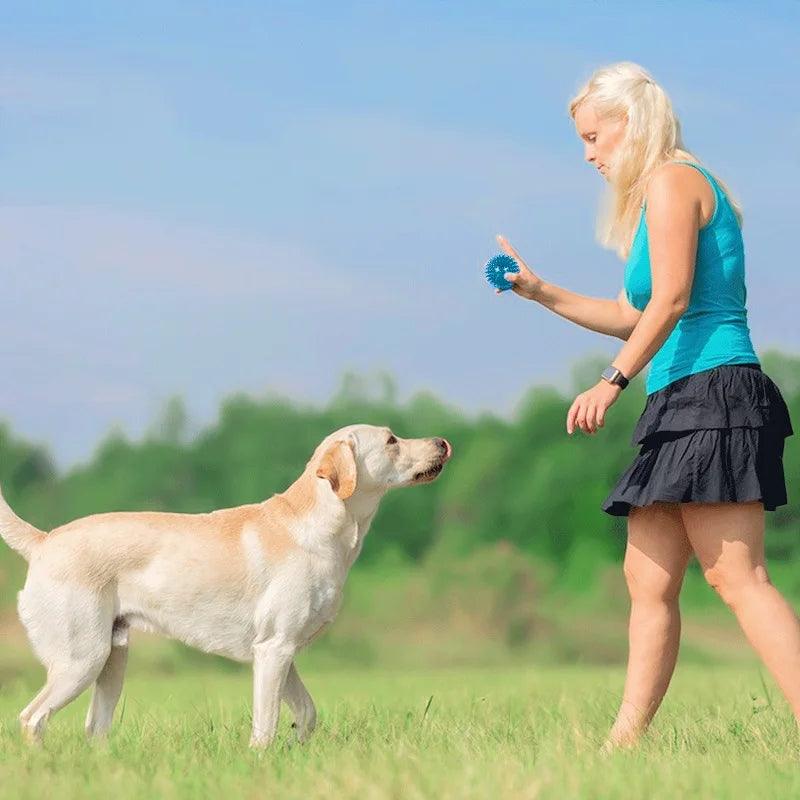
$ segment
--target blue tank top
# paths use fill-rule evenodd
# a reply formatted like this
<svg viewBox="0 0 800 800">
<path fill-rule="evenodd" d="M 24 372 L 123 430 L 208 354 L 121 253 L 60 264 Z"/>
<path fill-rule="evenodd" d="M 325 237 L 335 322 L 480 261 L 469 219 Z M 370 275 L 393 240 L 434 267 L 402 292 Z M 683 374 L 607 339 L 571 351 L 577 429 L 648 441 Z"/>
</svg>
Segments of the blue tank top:
<svg viewBox="0 0 800 800">
<path fill-rule="evenodd" d="M 725 364 L 760 363 L 754 351 L 747 322 L 744 252 L 741 230 L 733 210 L 725 194 L 707 170 L 693 162 L 676 161 L 696 168 L 710 181 L 715 197 L 715 209 L 710 220 L 699 232 L 693 283 L 688 306 L 675 327 L 651 360 L 646 378 L 646 391 L 648 395 L 682 377 Z M 624 287 L 629 302 L 641 312 L 651 298 L 652 285 L 645 208 L 645 201 L 625 268 Z"/>
</svg>

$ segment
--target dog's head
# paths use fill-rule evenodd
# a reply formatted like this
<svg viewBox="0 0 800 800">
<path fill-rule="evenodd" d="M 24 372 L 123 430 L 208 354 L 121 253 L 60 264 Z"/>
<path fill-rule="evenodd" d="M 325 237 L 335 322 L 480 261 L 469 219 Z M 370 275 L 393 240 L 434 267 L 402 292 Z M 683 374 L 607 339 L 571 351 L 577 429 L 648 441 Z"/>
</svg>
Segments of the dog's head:
<svg viewBox="0 0 800 800">
<path fill-rule="evenodd" d="M 452 454 L 452 447 L 446 439 L 438 438 L 404 439 L 395 435 L 389 427 L 360 424 L 344 427 L 327 436 L 318 447 L 312 459 L 317 477 L 327 480 L 338 497 L 344 500 L 359 491 L 374 493 L 397 487 L 428 483 L 436 479 Z"/>
</svg>

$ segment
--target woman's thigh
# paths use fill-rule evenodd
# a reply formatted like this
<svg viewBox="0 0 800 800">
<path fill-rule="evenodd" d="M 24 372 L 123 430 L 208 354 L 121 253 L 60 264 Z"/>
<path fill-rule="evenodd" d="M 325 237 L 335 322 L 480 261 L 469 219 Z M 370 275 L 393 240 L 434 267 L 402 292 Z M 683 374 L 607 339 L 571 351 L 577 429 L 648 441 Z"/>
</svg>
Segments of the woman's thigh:
<svg viewBox="0 0 800 800">
<path fill-rule="evenodd" d="M 628 516 L 628 533 L 624 564 L 624 570 L 632 598 L 643 598 L 670 599 L 678 595 L 688 562 L 692 554 L 692 548 L 682 518 L 678 503 L 657 502 L 650 505 L 632 507 Z"/>
<path fill-rule="evenodd" d="M 766 578 L 764 547 L 765 514 L 762 501 L 751 502 L 697 503 L 681 504 L 681 516 L 689 539 L 707 578 L 713 584 L 723 580 L 728 583 L 733 580 L 757 577 L 762 580 Z"/>
</svg>

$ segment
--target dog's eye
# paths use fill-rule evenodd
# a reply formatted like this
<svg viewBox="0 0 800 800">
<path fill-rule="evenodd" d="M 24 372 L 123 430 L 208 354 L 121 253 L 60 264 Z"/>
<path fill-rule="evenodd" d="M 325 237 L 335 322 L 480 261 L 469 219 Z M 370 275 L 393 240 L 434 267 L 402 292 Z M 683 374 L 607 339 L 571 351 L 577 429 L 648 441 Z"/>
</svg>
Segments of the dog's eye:
<svg viewBox="0 0 800 800">
<path fill-rule="evenodd" d="M 397 439 L 393 434 L 391 435 L 390 435 L 387 441 L 387 444 L 392 444 L 397 443 Z"/>
</svg>

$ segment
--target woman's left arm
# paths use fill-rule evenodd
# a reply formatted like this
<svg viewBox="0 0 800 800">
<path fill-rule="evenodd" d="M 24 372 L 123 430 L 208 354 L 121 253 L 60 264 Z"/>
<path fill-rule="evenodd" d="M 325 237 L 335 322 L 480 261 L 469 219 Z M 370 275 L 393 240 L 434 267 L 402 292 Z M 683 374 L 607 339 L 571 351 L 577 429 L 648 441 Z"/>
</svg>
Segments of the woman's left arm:
<svg viewBox="0 0 800 800">
<path fill-rule="evenodd" d="M 646 219 L 647 223 L 652 286 L 651 297 L 629 337 L 612 363 L 630 380 L 646 366 L 665 341 L 688 306 L 694 274 L 698 236 L 702 212 L 700 198 L 688 170 L 668 166 L 655 171 L 648 185 Z M 596 385 L 576 398 L 567 414 L 567 432 L 571 435 L 576 425 L 588 433 L 593 433 L 604 424 L 605 411 L 617 398 L 622 389 L 601 379 Z"/>
</svg>

